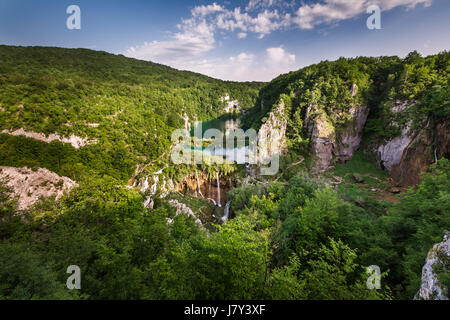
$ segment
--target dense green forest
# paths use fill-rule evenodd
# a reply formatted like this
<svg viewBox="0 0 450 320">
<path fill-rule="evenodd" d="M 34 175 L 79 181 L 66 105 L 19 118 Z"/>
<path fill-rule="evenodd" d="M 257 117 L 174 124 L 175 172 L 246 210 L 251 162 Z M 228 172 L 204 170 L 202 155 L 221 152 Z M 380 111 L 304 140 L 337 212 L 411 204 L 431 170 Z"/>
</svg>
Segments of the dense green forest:
<svg viewBox="0 0 450 320">
<path fill-rule="evenodd" d="M 449 84 L 450 52 L 443 52 L 437 55 L 422 57 L 416 52 L 411 52 L 406 58 L 392 57 L 361 57 L 350 59 L 342 58 L 334 62 L 326 61 L 280 76 L 262 88 L 257 101 L 258 107 L 263 100 L 263 108 L 255 108 L 245 116 L 245 125 L 257 128 L 267 120 L 267 115 L 282 99 L 287 107 L 285 111 L 289 124 L 287 133 L 290 147 L 305 152 L 309 142 L 304 126 L 304 120 L 308 107 L 312 106 L 325 112 L 330 122 L 338 129 L 346 124 L 348 105 L 367 105 L 370 109 L 370 115 L 364 131 L 366 141 L 373 139 L 387 139 L 397 136 L 408 122 L 413 130 L 419 126 L 431 115 L 435 118 L 448 118 L 450 114 L 450 88 Z M 398 101 L 407 101 L 411 104 L 406 113 L 393 114 L 392 109 Z M 352 85 L 357 83 L 356 92 L 352 93 Z"/>
<path fill-rule="evenodd" d="M 385 139 L 397 135 L 401 125 L 410 120 L 418 125 L 428 117 L 449 118 L 449 52 L 424 58 L 413 52 L 403 60 L 396 57 L 341 59 L 335 62 L 324 62 L 281 76 L 267 84 L 225 82 L 151 63 L 84 49 L 0 47 L 0 130 L 24 128 L 29 131 L 66 136 L 73 134 L 97 141 L 79 149 L 58 141 L 48 142 L 0 133 L 0 166 L 44 168 L 77 181 L 79 185 L 59 200 L 43 199 L 27 210 L 17 211 L 17 200 L 4 181 L 0 181 L 0 299 L 381 299 L 412 299 L 420 286 L 422 269 L 428 252 L 450 227 L 450 161 L 444 157 L 431 166 L 421 182 L 393 200 L 379 198 L 369 190 L 386 188 L 389 175 L 373 164 L 368 154 L 359 151 L 348 163 L 337 164 L 330 172 L 319 175 L 310 174 L 307 159 L 309 142 L 303 125 L 306 109 L 313 104 L 323 109 L 336 127 L 346 122 L 340 115 L 353 103 L 370 105 L 370 114 L 364 133 L 366 139 Z M 219 99 L 227 94 L 248 110 L 242 119 L 245 126 L 259 127 L 282 97 L 286 104 L 288 151 L 281 158 L 280 173 L 273 177 L 259 177 L 251 183 L 242 183 L 246 177 L 245 166 L 166 167 L 164 174 L 177 177 L 197 171 L 213 176 L 218 171 L 236 182 L 227 197 L 231 204 L 232 219 L 222 223 L 197 224 L 194 217 L 177 213 L 167 198 L 155 197 L 152 210 L 146 209 L 143 204 L 147 195 L 125 185 L 133 177 L 137 165 L 147 165 L 152 173 L 167 164 L 172 130 L 183 128 L 185 113 L 192 121 L 218 118 L 224 114 L 225 104 Z M 189 205 L 197 216 L 212 215 L 214 209 L 208 201 L 173 192 L 172 196 Z M 405 99 L 417 101 L 406 118 L 390 127 L 392 102 Z M 78 265 L 82 273 L 81 290 L 67 290 L 66 285 L 68 265 Z M 377 264 L 382 271 L 381 290 L 368 290 L 366 267 Z M 439 281 L 448 289 L 449 279 L 448 265 L 439 271 Z M 365 189 L 355 184 L 354 177 L 362 177 Z M 338 186 L 330 183 L 335 176 L 343 180 Z M 352 85 L 358 83 L 356 96 L 352 96 Z"/>
<path fill-rule="evenodd" d="M 33 167 L 38 163 L 44 167 L 72 178 L 78 178 L 82 175 L 109 175 L 123 181 L 131 176 L 138 162 L 150 162 L 158 158 L 170 148 L 172 131 L 185 127 L 185 114 L 189 117 L 191 122 L 217 118 L 225 113 L 226 102 L 221 102 L 220 98 L 229 95 L 232 100 L 238 100 L 243 109 L 253 107 L 262 83 L 241 83 L 220 81 L 198 74 L 180 71 L 161 65 L 90 50 L 32 47 L 20 47 L 0 46 L 0 128 L 12 131 L 23 127 L 26 131 L 48 134 L 55 133 L 66 137 L 72 134 L 98 142 L 86 147 L 78 155 L 74 148 L 55 143 L 47 147 L 34 141 L 0 135 L 0 165 L 10 165 L 16 163 Z"/>
<path fill-rule="evenodd" d="M 434 243 L 442 241 L 442 230 L 450 225 L 450 162 L 444 159 L 434 166 L 432 173 L 426 174 L 424 180 L 417 190 L 411 189 L 400 202 L 393 204 L 378 202 L 373 197 L 360 193 L 344 194 L 341 190 L 336 191 L 312 177 L 302 174 L 293 175 L 288 185 L 277 182 L 254 186 L 242 186 L 231 191 L 232 204 L 236 217 L 219 227 L 212 233 L 198 226 L 193 219 L 183 215 L 175 216 L 173 224 L 167 224 L 167 217 L 174 217 L 174 209 L 161 199 L 150 213 L 142 205 L 143 199 L 140 193 L 116 185 L 113 179 L 95 180 L 75 190 L 56 205 L 50 201 L 42 203 L 22 216 L 15 215 L 15 202 L 8 199 L 8 190 L 2 186 L 0 193 L 0 237 L 0 296 L 4 299 L 302 299 L 388 299 L 395 298 L 412 299 L 420 283 L 421 268 L 428 251 Z M 367 290 L 365 266 L 378 264 L 383 272 L 383 290 Z M 68 291 L 65 287 L 67 265 L 78 265 L 82 271 L 82 291 Z M 444 272 L 442 282 L 448 286 L 448 278 Z"/>
</svg>

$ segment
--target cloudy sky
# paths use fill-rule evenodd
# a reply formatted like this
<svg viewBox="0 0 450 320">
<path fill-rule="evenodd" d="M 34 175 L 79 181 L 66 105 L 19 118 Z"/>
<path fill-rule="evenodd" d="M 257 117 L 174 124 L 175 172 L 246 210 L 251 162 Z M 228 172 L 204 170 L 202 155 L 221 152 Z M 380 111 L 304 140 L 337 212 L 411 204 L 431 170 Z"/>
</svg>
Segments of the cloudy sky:
<svg viewBox="0 0 450 320">
<path fill-rule="evenodd" d="M 221 79 L 242 81 L 253 80 L 268 81 L 281 74 L 324 60 L 334 60 L 340 57 L 395 55 L 404 56 L 413 49 L 427 55 L 450 49 L 450 0 L 324 0 L 318 1 L 272 0 L 202 1 L 180 0 L 108 0 L 84 0 L 80 1 L 50 0 L 0 0 L 0 44 L 17 45 L 35 45 L 84 48 L 100 50 L 164 64 L 180 69 L 195 71 Z M 81 30 L 67 30 L 67 7 L 74 4 L 81 8 Z M 381 9 L 381 30 L 369 30 L 365 24 L 369 16 L 366 9 L 372 5 L 378 5 Z"/>
</svg>

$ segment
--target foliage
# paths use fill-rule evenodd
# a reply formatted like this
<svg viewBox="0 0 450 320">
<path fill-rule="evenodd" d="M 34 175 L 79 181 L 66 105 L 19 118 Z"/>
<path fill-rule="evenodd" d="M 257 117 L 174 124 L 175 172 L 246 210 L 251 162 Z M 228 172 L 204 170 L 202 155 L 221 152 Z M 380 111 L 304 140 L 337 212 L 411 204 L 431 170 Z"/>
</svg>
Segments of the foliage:
<svg viewBox="0 0 450 320">
<path fill-rule="evenodd" d="M 448 52 L 424 58 L 413 52 L 404 59 L 394 57 L 341 59 L 334 62 L 327 61 L 279 77 L 260 90 L 263 84 L 225 82 L 188 72 L 182 72 L 160 65 L 94 51 L 50 48 L 27 48 L 0 46 L 0 128 L 90 137 L 96 142 L 78 149 L 59 142 L 47 143 L 0 133 L 0 165 L 37 168 L 42 167 L 78 181 L 80 186 L 58 201 L 49 199 L 19 213 L 5 181 L 0 181 L 0 299 L 391 299 L 411 299 L 419 288 L 421 271 L 428 250 L 441 239 L 450 222 L 450 162 L 443 158 L 423 178 L 423 182 L 397 203 L 388 205 L 377 201 L 366 191 L 354 186 L 351 175 L 356 174 L 372 187 L 381 187 L 385 175 L 367 162 L 363 154 L 358 152 L 349 163 L 340 165 L 320 179 L 302 172 L 309 142 L 305 119 L 309 111 L 325 112 L 334 127 L 344 126 L 348 120 L 347 107 L 365 104 L 370 105 L 371 115 L 365 134 L 380 139 L 395 135 L 399 128 L 388 126 L 394 120 L 399 126 L 409 121 L 417 124 L 426 118 L 448 116 Z M 172 194 L 165 199 L 156 199 L 152 211 L 143 207 L 144 195 L 123 185 L 134 173 L 137 164 L 146 164 L 141 175 L 151 174 L 165 167 L 163 176 L 175 180 L 201 171 L 210 178 L 235 173 L 236 166 L 207 163 L 197 166 L 166 166 L 172 129 L 184 127 L 184 113 L 193 121 L 221 117 L 225 106 L 219 99 L 226 94 L 246 108 L 258 106 L 246 113 L 246 125 L 257 127 L 282 98 L 287 109 L 289 154 L 282 158 L 283 174 L 275 178 L 246 180 L 251 182 L 232 189 L 228 194 L 233 218 L 218 226 L 199 226 L 192 217 L 176 213 L 168 201 L 174 199 L 186 204 L 203 218 L 213 208 L 203 200 Z M 366 285 L 365 266 L 379 265 L 383 273 L 382 290 L 369 290 Z M 68 265 L 79 265 L 82 275 L 82 290 L 76 293 L 65 288 Z M 391 112 L 397 100 L 415 101 L 402 113 Z M 343 178 L 345 186 L 333 189 L 328 181 L 336 176 Z M 444 286 L 449 286 L 445 265 L 438 275 Z"/>
<path fill-rule="evenodd" d="M 69 146 L 54 142 L 46 146 L 37 142 L 19 138 L 1 136 L 0 151 L 3 155 L 0 164 L 7 165 L 14 163 L 35 167 L 39 166 L 58 170 L 66 175 L 80 179 L 83 175 L 106 174 L 126 181 L 134 171 L 137 162 L 150 162 L 159 158 L 170 148 L 172 130 L 183 128 L 185 114 L 193 121 L 217 118 L 225 113 L 225 102 L 220 102 L 220 98 L 228 94 L 230 98 L 239 100 L 243 108 L 253 107 L 261 83 L 241 83 L 221 81 L 190 72 L 180 71 L 158 64 L 127 58 L 123 56 L 82 49 L 65 49 L 57 48 L 0 46 L 0 128 L 11 130 L 22 128 L 28 131 L 46 134 L 58 134 L 65 137 L 72 135 L 90 139 L 95 145 L 84 147 L 78 152 Z"/>
</svg>

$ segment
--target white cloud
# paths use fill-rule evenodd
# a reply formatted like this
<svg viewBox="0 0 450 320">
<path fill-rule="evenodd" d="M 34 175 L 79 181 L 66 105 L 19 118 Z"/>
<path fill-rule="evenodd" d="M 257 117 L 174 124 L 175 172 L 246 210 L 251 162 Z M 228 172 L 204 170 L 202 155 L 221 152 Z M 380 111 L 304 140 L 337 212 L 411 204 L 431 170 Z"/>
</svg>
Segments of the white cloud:
<svg viewBox="0 0 450 320">
<path fill-rule="evenodd" d="M 191 10 L 192 16 L 196 17 L 200 16 L 204 16 L 203 17 L 213 13 L 221 12 L 225 11 L 225 8 L 222 6 L 218 5 L 215 3 L 213 3 L 213 4 L 205 6 L 205 5 L 198 6 Z"/>
<path fill-rule="evenodd" d="M 210 25 L 204 20 L 198 21 L 194 19 L 183 20 L 178 27 L 181 31 L 171 36 L 171 39 L 166 41 L 155 41 L 148 43 L 147 42 L 142 45 L 129 48 L 125 54 L 130 57 L 163 63 L 167 63 L 179 59 L 191 58 L 200 56 L 215 48 L 214 26 Z"/>
<path fill-rule="evenodd" d="M 232 11 L 228 11 L 221 13 L 217 16 L 216 24 L 217 28 L 233 32 L 237 30 L 244 32 L 250 32 L 259 34 L 261 38 L 268 34 L 272 33 L 272 32 L 289 26 L 290 22 L 290 13 L 280 14 L 277 10 L 271 11 L 266 9 L 255 16 L 251 16 L 248 12 L 241 12 L 241 8 L 237 7 Z"/>
<path fill-rule="evenodd" d="M 268 48 L 266 51 L 266 64 L 276 66 L 283 67 L 290 66 L 294 63 L 296 58 L 295 54 L 291 54 L 285 51 L 285 49 L 281 47 L 276 47 L 272 48 Z"/>
<path fill-rule="evenodd" d="M 344 20 L 350 19 L 365 12 L 370 5 L 378 5 L 384 12 L 400 6 L 405 6 L 408 8 L 412 8 L 421 3 L 427 6 L 431 5 L 432 0 L 325 0 L 311 5 L 305 4 L 298 8 L 295 15 L 292 20 L 296 25 L 302 29 L 312 29 L 317 25 L 335 23 Z"/>
<path fill-rule="evenodd" d="M 255 75 L 252 71 L 257 65 L 257 59 L 255 55 L 244 52 L 238 55 L 225 58 L 184 60 L 174 61 L 171 65 L 176 68 L 182 70 L 187 70 L 196 72 L 220 79 L 227 80 L 241 81 L 254 80 Z"/>
<path fill-rule="evenodd" d="M 268 48 L 263 54 L 259 55 L 243 52 L 238 55 L 225 58 L 183 60 L 173 61 L 170 65 L 178 69 L 194 71 L 216 78 L 225 80 L 242 81 L 269 81 L 281 74 L 288 72 L 296 68 L 295 61 L 296 63 L 295 55 L 286 51 L 283 47 L 276 48 Z"/>
<path fill-rule="evenodd" d="M 242 32 L 240 33 L 236 36 L 240 39 L 245 39 L 247 37 L 247 33 Z"/>
<path fill-rule="evenodd" d="M 288 1 L 286 0 L 250 0 L 245 8 L 246 11 L 260 10 L 262 9 L 275 8 L 282 9 L 291 7 L 295 6 L 295 0 Z"/>
<path fill-rule="evenodd" d="M 240 40 L 246 38 L 249 32 L 258 34 L 260 39 L 274 31 L 288 25 L 286 22 L 290 18 L 289 14 L 283 15 L 279 14 L 277 10 L 271 11 L 267 9 L 252 16 L 246 12 L 242 12 L 240 7 L 229 10 L 220 5 L 214 3 L 210 5 L 197 6 L 191 10 L 191 17 L 188 19 L 183 19 L 178 26 L 179 32 L 172 34 L 170 40 L 149 42 L 129 48 L 125 54 L 131 57 L 167 64 L 172 66 L 182 64 L 182 61 L 178 62 L 177 60 L 185 60 L 189 61 L 195 58 L 199 58 L 216 47 L 215 35 L 217 31 L 238 32 L 237 36 Z"/>
<path fill-rule="evenodd" d="M 130 48 L 126 51 L 125 55 L 136 58 L 165 64 L 176 68 L 194 71 L 218 78 L 229 80 L 269 80 L 281 73 L 288 72 L 296 67 L 296 56 L 286 51 L 283 47 L 269 48 L 259 56 L 248 53 L 242 53 L 236 56 L 212 59 L 205 56 L 217 47 L 216 37 L 223 37 L 218 42 L 219 44 L 228 37 L 227 33 L 236 33 L 237 39 L 245 39 L 250 34 L 255 34 L 260 39 L 276 31 L 292 28 L 311 29 L 323 24 L 334 24 L 363 14 L 370 5 L 375 4 L 385 11 L 401 6 L 408 8 L 413 8 L 418 4 L 431 5 L 432 0 L 323 0 L 312 4 L 296 1 L 274 0 L 250 0 L 244 10 L 239 7 L 229 8 L 216 3 L 193 7 L 190 18 L 181 20 L 177 32 L 171 34 L 167 40 L 147 42 Z"/>
</svg>

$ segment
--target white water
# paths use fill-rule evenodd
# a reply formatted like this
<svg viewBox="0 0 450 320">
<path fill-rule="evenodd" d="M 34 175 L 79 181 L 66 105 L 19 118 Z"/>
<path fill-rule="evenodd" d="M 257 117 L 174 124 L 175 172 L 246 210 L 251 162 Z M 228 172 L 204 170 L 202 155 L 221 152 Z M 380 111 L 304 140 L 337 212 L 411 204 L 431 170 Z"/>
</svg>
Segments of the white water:
<svg viewBox="0 0 450 320">
<path fill-rule="evenodd" d="M 198 192 L 202 198 L 204 198 L 203 194 L 202 194 L 199 180 L 198 173 L 196 170 L 196 178 L 197 182 Z"/>
<path fill-rule="evenodd" d="M 210 198 L 207 198 L 207 200 L 209 200 L 213 202 L 216 207 L 217 205 L 217 204 L 215 200 Z"/>
<path fill-rule="evenodd" d="M 217 195 L 218 200 L 217 203 L 218 207 L 221 207 L 221 198 L 220 187 L 220 183 L 219 172 L 216 173 L 217 181 L 217 186 L 218 190 Z"/>
<path fill-rule="evenodd" d="M 230 148 L 208 147 L 202 150 L 198 150 L 194 148 L 194 149 L 189 146 L 184 146 L 184 148 L 188 150 L 192 150 L 196 152 L 201 152 L 203 155 L 211 157 L 215 156 L 220 157 L 224 157 L 226 161 L 231 163 L 235 162 L 238 164 L 244 164 L 249 163 L 250 156 L 251 154 L 250 149 L 248 146 L 237 148 Z"/>
<path fill-rule="evenodd" d="M 146 178 L 141 188 L 141 192 L 145 192 L 149 187 L 148 176 L 146 176 Z"/>
<path fill-rule="evenodd" d="M 157 193 L 157 189 L 159 180 L 159 177 L 155 175 L 153 179 L 154 183 L 151 187 L 150 192 L 151 196 L 153 196 Z"/>
<path fill-rule="evenodd" d="M 224 210 L 224 215 L 221 219 L 222 222 L 224 222 L 228 220 L 229 216 L 229 211 L 231 203 L 232 202 L 227 202 Z"/>
</svg>

